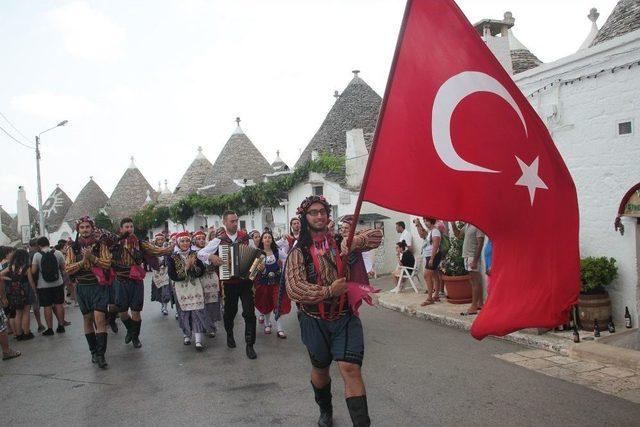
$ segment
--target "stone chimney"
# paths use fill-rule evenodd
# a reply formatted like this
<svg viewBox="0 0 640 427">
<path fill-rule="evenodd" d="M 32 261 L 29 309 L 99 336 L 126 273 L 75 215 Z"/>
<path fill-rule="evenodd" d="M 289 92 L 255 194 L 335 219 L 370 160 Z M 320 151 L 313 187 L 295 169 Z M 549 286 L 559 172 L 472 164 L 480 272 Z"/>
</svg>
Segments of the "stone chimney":
<svg viewBox="0 0 640 427">
<path fill-rule="evenodd" d="M 29 215 L 29 208 L 25 190 L 21 185 L 18 189 L 17 208 L 17 212 L 18 234 L 22 237 L 22 229 L 26 226 L 29 231 L 29 237 L 30 235 L 31 225 Z"/>
<path fill-rule="evenodd" d="M 363 131 L 362 129 L 353 129 L 346 132 L 346 149 L 345 154 L 346 160 L 345 164 L 346 174 L 346 181 L 348 186 L 354 188 L 358 188 L 361 186 L 368 159 L 368 151 L 365 143 Z"/>
<path fill-rule="evenodd" d="M 483 40 L 494 55 L 509 74 L 513 74 L 513 68 L 510 50 L 508 30 L 514 25 L 515 19 L 510 11 L 505 12 L 502 20 L 488 19 L 484 19 L 474 24 L 474 27 Z"/>
</svg>

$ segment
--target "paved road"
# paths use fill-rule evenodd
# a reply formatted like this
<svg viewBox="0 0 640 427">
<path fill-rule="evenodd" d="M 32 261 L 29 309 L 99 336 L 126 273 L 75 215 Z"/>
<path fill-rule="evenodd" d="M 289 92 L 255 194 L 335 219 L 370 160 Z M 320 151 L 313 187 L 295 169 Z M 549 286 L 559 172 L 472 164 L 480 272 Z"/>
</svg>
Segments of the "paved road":
<svg viewBox="0 0 640 427">
<path fill-rule="evenodd" d="M 259 426 L 268 425 L 313 426 L 318 415 L 308 381 L 309 362 L 299 338 L 295 315 L 286 320 L 290 336 L 286 341 L 259 333 L 257 346 L 258 360 L 248 361 L 241 346 L 234 350 L 227 349 L 222 336 L 208 341 L 208 348 L 203 354 L 183 345 L 173 316 L 161 317 L 158 304 L 149 302 L 145 308 L 142 337 L 143 347 L 140 351 L 124 345 L 122 333 L 109 336 L 108 360 L 111 368 L 103 372 L 90 363 L 81 329 L 81 317 L 78 309 L 70 309 L 69 318 L 73 323 L 65 336 L 40 337 L 28 342 L 14 344 L 24 355 L 9 362 L 0 362 L 1 425 L 160 425 Z M 366 308 L 362 313 L 366 336 L 365 377 L 374 426 L 542 425 L 636 425 L 640 417 L 640 406 L 581 386 L 542 375 L 495 358 L 494 354 L 518 351 L 518 345 L 497 340 L 475 341 L 466 333 L 404 316 L 390 310 Z M 338 372 L 334 370 L 335 426 L 350 426 Z M 238 324 L 237 339 L 242 328 Z"/>
</svg>

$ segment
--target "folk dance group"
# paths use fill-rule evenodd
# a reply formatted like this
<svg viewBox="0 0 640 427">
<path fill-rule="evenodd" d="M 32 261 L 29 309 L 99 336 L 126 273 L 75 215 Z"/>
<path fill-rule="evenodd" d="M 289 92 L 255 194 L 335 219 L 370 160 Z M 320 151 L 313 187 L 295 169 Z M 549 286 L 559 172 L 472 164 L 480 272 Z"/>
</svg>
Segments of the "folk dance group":
<svg viewBox="0 0 640 427">
<path fill-rule="evenodd" d="M 162 314 L 168 315 L 168 304 L 175 305 L 184 345 L 190 345 L 193 337 L 196 350 L 202 350 L 204 334 L 215 336 L 218 322 L 222 316 L 228 348 L 236 348 L 233 324 L 241 301 L 246 354 L 249 359 L 256 359 L 256 308 L 264 318 L 264 332 L 271 333 L 271 316 L 276 310 L 281 317 L 291 311 L 291 301 L 296 302 L 302 340 L 307 349 L 311 365 L 311 385 L 320 411 L 319 426 L 333 426 L 330 363 L 336 361 L 344 381 L 347 406 L 354 426 L 370 426 L 365 388 L 360 369 L 365 354 L 362 325 L 347 297 L 351 285 L 347 281 L 369 284 L 361 253 L 378 247 L 383 237 L 379 229 L 356 232 L 351 245 L 347 249 L 347 237 L 351 225 L 348 219 L 342 226 L 342 235 L 333 235 L 328 227 L 331 207 L 322 196 L 311 196 L 303 201 L 290 225 L 290 233 L 277 242 L 269 231 L 251 236 L 238 228 L 238 216 L 230 211 L 223 213 L 223 227 L 208 238 L 202 230 L 191 234 L 185 231 L 170 236 L 169 241 L 161 233 L 154 236 L 153 244 L 135 238 L 133 221 L 127 217 L 121 221 L 118 236 L 101 232 L 90 217 L 79 218 L 76 225 L 77 237 L 66 251 L 66 271 L 77 284 L 77 299 L 84 318 L 84 331 L 93 362 L 106 369 L 107 325 L 115 326 L 116 313 L 127 329 L 125 341 L 140 349 L 145 270 L 142 266 L 144 260 L 152 267 L 152 300 L 160 303 Z M 256 246 L 263 254 L 255 280 L 232 276 L 227 280 L 219 281 L 219 269 L 224 263 L 220 253 L 221 245 L 235 244 Z M 282 324 L 276 319 L 277 336 L 287 338 Z"/>
</svg>

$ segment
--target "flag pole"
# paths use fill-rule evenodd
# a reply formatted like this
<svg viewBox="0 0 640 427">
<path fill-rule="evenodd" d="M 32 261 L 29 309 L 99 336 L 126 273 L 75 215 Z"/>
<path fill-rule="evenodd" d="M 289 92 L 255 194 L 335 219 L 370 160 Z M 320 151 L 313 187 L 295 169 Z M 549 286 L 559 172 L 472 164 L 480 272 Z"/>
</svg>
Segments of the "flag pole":
<svg viewBox="0 0 640 427">
<path fill-rule="evenodd" d="M 380 129 L 380 124 L 385 113 L 388 97 L 391 87 L 400 50 L 406 27 L 409 14 L 413 0 L 407 0 L 405 8 L 402 22 L 397 41 L 394 55 L 387 82 L 385 92 L 377 122 L 373 140 L 361 186 L 353 216 L 352 223 L 347 241 L 347 247 L 351 246 L 360 214 L 364 194 L 368 180 L 373 159 L 375 155 L 375 149 L 378 141 Z"/>
</svg>

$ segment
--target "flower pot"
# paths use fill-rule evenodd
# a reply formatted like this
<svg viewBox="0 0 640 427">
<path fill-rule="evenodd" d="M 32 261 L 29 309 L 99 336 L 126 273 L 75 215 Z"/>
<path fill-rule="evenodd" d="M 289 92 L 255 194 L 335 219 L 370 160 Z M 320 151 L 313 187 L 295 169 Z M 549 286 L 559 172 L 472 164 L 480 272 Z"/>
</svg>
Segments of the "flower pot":
<svg viewBox="0 0 640 427">
<path fill-rule="evenodd" d="M 472 294 L 470 277 L 469 275 L 459 276 L 449 276 L 443 275 L 442 277 L 446 291 L 448 302 L 454 304 L 466 304 L 472 302 Z"/>
<path fill-rule="evenodd" d="M 609 319 L 612 314 L 611 301 L 607 292 L 603 291 L 602 293 L 590 294 L 581 293 L 579 296 L 578 307 L 579 320 L 581 329 L 588 331 L 593 331 L 594 320 L 597 319 L 599 324 L 600 330 L 605 330 Z"/>
</svg>

